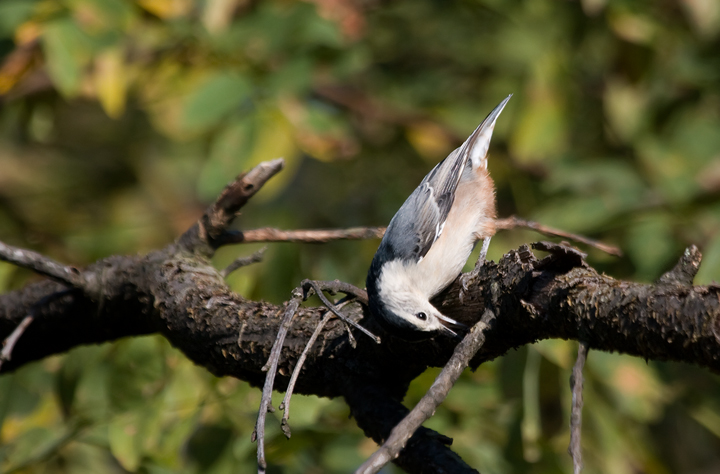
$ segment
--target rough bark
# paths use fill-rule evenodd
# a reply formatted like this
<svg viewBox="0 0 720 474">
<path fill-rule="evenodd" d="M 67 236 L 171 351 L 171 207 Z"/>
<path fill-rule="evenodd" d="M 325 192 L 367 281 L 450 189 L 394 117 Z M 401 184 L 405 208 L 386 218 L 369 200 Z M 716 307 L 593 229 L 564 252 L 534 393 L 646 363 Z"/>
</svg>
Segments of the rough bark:
<svg viewBox="0 0 720 474">
<path fill-rule="evenodd" d="M 232 292 L 208 259 L 224 239 L 223 228 L 239 210 L 233 191 L 246 201 L 260 186 L 251 190 L 241 185 L 220 197 L 221 220 L 212 220 L 212 207 L 199 223 L 167 248 L 142 256 L 112 256 L 81 270 L 85 281 L 92 281 L 94 291 L 90 293 L 48 280 L 0 296 L 0 341 L 7 337 L 30 312 L 35 319 L 22 336 L 0 372 L 12 371 L 30 362 L 85 344 L 98 344 L 123 337 L 160 333 L 196 363 L 219 376 L 233 376 L 260 387 L 266 376 L 262 370 L 277 332 L 284 305 L 248 300 Z M 456 281 L 434 301 L 443 312 L 471 327 L 482 316 L 486 302 L 491 302 L 497 316 L 485 333 L 486 343 L 471 362 L 472 367 L 500 356 L 513 348 L 547 338 L 583 340 L 591 349 L 625 353 L 649 359 L 682 361 L 716 370 L 720 369 L 719 286 L 690 286 L 701 259 L 696 248 L 690 247 L 676 267 L 653 285 L 620 281 L 598 273 L 584 262 L 583 255 L 566 246 L 542 243 L 536 246 L 549 254 L 539 260 L 527 246 L 509 252 L 498 263 L 488 262 L 470 285 L 462 305 L 458 299 L 460 283 Z M 335 319 L 329 322 L 310 351 L 295 389 L 299 393 L 345 398 L 361 429 L 375 441 L 382 442 L 407 411 L 400 403 L 411 381 L 429 366 L 444 366 L 458 341 L 442 336 L 420 343 L 407 343 L 388 334 L 365 313 L 361 323 L 383 339 L 381 346 L 356 331 L 357 348 L 352 348 L 344 325 Z M 395 462 L 409 472 L 476 472 L 449 449 L 450 439 L 423 428 L 415 434 Z M 324 313 L 324 308 L 302 307 L 287 335 L 274 388 L 284 391 L 294 365 Z M 346 306 L 345 313 L 359 315 L 363 308 Z"/>
</svg>

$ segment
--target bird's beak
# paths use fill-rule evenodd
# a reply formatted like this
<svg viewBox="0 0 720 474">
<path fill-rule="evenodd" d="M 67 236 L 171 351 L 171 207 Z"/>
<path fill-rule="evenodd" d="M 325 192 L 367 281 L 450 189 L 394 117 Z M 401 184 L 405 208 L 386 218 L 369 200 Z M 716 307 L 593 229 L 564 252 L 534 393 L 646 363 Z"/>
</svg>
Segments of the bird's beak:
<svg viewBox="0 0 720 474">
<path fill-rule="evenodd" d="M 492 111 L 463 144 L 462 149 L 464 153 L 468 153 L 469 157 L 472 162 L 473 169 L 477 169 L 478 167 L 487 168 L 487 163 L 486 156 L 489 148 L 490 142 L 496 121 L 506 105 L 512 96 L 512 93 L 497 106 Z"/>
<path fill-rule="evenodd" d="M 467 326 L 439 313 L 435 316 L 437 316 L 441 323 L 441 329 L 449 335 L 455 337 L 459 337 L 456 331 L 450 328 L 452 327 L 458 329 L 466 329 Z"/>
</svg>

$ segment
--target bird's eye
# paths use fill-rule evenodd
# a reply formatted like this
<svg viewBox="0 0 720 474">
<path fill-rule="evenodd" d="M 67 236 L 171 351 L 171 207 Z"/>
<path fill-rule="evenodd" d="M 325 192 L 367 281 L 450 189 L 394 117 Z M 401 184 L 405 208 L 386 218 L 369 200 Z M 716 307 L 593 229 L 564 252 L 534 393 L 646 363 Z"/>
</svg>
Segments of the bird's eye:
<svg viewBox="0 0 720 474">
<path fill-rule="evenodd" d="M 427 318 L 427 316 L 425 312 L 420 312 L 415 315 L 418 319 L 422 320 L 426 320 Z"/>
</svg>

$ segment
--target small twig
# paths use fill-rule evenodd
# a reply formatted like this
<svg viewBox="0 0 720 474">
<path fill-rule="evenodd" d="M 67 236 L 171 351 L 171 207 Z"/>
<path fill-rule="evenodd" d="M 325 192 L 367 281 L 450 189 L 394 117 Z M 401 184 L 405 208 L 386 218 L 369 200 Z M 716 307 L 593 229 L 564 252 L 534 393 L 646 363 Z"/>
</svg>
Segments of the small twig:
<svg viewBox="0 0 720 474">
<path fill-rule="evenodd" d="M 32 270 L 37 273 L 74 288 L 85 290 L 88 285 L 86 278 L 80 270 L 71 266 L 66 266 L 36 252 L 11 246 L 4 243 L 0 242 L 0 259 L 18 266 Z"/>
<path fill-rule="evenodd" d="M 584 244 L 598 249 L 609 254 L 617 256 L 622 256 L 622 252 L 619 248 L 576 234 L 570 233 L 535 222 L 519 218 L 515 215 L 507 218 L 497 219 L 495 222 L 497 229 L 502 230 L 512 229 L 518 227 L 523 227 L 531 229 L 543 234 L 551 236 L 564 238 Z"/>
<path fill-rule="evenodd" d="M 284 161 L 281 157 L 274 160 L 263 162 L 247 172 L 239 175 L 234 181 L 228 184 L 214 204 L 208 207 L 200 219 L 178 239 L 178 244 L 187 251 L 204 253 L 211 256 L 217 248 L 224 244 L 222 236 L 227 232 L 227 228 L 237 216 L 240 210 L 262 187 L 266 182 L 283 169 Z"/>
<path fill-rule="evenodd" d="M 267 245 L 251 255 L 246 257 L 242 257 L 238 258 L 220 272 L 221 276 L 225 278 L 233 272 L 238 269 L 262 261 L 264 254 L 267 250 Z"/>
<path fill-rule="evenodd" d="M 226 232 L 219 239 L 222 245 L 244 243 L 273 242 L 289 242 L 322 243 L 338 240 L 355 240 L 381 238 L 384 234 L 386 227 L 356 227 L 345 229 L 320 229 L 284 230 L 273 228 L 264 228 L 242 231 Z M 593 247 L 612 255 L 623 256 L 619 248 L 580 235 L 567 232 L 532 221 L 522 219 L 516 216 L 511 216 L 506 218 L 497 219 L 495 223 L 498 230 L 508 230 L 520 227 L 528 228 L 542 234 L 567 239 Z"/>
<path fill-rule="evenodd" d="M 582 470 L 583 464 L 582 460 L 581 441 L 582 412 L 583 402 L 583 395 L 582 393 L 584 380 L 582 371 L 585 363 L 588 351 L 588 347 L 586 343 L 580 342 L 578 349 L 577 359 L 574 365 L 570 381 L 572 392 L 572 405 L 570 425 L 571 432 L 570 441 L 568 452 L 571 456 L 573 461 L 573 470 L 574 474 L 579 474 Z"/>
<path fill-rule="evenodd" d="M 289 420 L 290 402 L 294 387 L 298 378 L 307 355 L 322 331 L 325 325 L 332 317 L 333 313 L 328 310 L 316 327 L 312 335 L 306 345 L 294 368 L 284 397 L 279 407 L 280 410 L 283 410 L 283 415 L 281 423 L 281 428 L 283 432 L 288 439 L 292 436 L 288 421 Z M 339 309 L 350 303 L 354 296 L 347 296 L 338 302 L 335 306 Z"/>
<path fill-rule="evenodd" d="M 468 333 L 457 346 L 453 354 L 426 394 L 406 417 L 394 427 L 390 435 L 382 446 L 364 463 L 356 470 L 354 474 L 376 474 L 388 463 L 397 457 L 415 431 L 428 419 L 434 414 L 436 409 L 444 399 L 472 358 L 482 346 L 485 340 L 484 331 L 495 317 L 494 313 L 490 309 L 486 309 L 480 321 L 474 325 Z"/>
<path fill-rule="evenodd" d="M 3 363 L 10 360 L 13 348 L 27 327 L 34 319 L 32 315 L 27 315 L 21 322 L 3 342 L 3 347 L 1 352 L 0 350 L 0 368 L 2 368 Z"/>
<path fill-rule="evenodd" d="M 272 228 L 264 228 L 242 231 L 228 232 L 223 235 L 222 240 L 223 245 L 228 244 L 265 242 L 292 242 L 315 243 L 324 243 L 337 240 L 361 240 L 366 239 L 381 238 L 385 231 L 386 227 L 357 227 L 345 229 L 325 229 L 303 230 L 284 230 Z"/>
<path fill-rule="evenodd" d="M 352 285 L 336 280 L 332 282 L 323 282 L 311 280 L 304 280 L 301 284 L 303 288 L 312 288 L 325 306 L 344 322 L 356 328 L 374 340 L 377 344 L 381 344 L 381 339 L 359 324 L 341 313 L 324 295 L 323 290 L 328 291 L 339 291 L 357 296 L 359 300 L 364 297 L 364 301 L 367 302 L 367 295 L 366 291 L 355 287 Z M 351 339 L 352 334 L 349 332 Z"/>
<path fill-rule="evenodd" d="M 303 292 L 301 288 L 296 288 L 292 294 L 292 299 L 289 301 L 281 322 L 280 327 L 274 343 L 268 360 L 262 370 L 267 372 L 265 382 L 263 387 L 262 396 L 255 429 L 252 434 L 251 439 L 253 442 L 257 440 L 257 448 L 258 474 L 264 474 L 267 468 L 267 463 L 265 459 L 264 444 L 265 423 L 267 412 L 273 410 L 271 405 L 273 388 L 279 360 L 284 341 L 293 318 L 303 298 Z"/>
</svg>

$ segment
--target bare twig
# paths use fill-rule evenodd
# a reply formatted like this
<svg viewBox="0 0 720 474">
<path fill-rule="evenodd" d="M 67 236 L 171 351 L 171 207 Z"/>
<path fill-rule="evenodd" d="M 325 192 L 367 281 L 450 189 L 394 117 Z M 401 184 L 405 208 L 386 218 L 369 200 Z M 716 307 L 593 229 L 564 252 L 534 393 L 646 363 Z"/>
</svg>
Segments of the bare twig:
<svg viewBox="0 0 720 474">
<path fill-rule="evenodd" d="M 18 266 L 32 270 L 39 274 L 46 276 L 54 280 L 72 287 L 83 290 L 87 289 L 88 283 L 85 277 L 81 271 L 74 267 L 61 264 L 51 259 L 36 252 L 11 246 L 0 242 L 0 259 Z"/>
<path fill-rule="evenodd" d="M 580 474 L 583 468 L 581 445 L 581 436 L 583 395 L 582 393 L 584 380 L 582 371 L 587 357 L 588 347 L 586 343 L 581 341 L 579 345 L 577 359 L 574 366 L 570 380 L 572 392 L 572 407 L 570 424 L 571 432 L 570 445 L 569 443 L 568 452 L 571 456 L 573 461 L 573 470 L 574 474 Z"/>
<path fill-rule="evenodd" d="M 268 411 L 274 411 L 271 404 L 275 376 L 277 372 L 277 368 L 284 341 L 293 318 L 303 298 L 303 292 L 301 288 L 296 288 L 291 295 L 293 295 L 287 306 L 277 335 L 268 360 L 262 370 L 267 371 L 265 382 L 263 387 L 262 396 L 255 429 L 252 434 L 251 439 L 253 442 L 257 440 L 257 448 L 258 474 L 264 474 L 267 468 L 267 463 L 265 459 L 264 444 L 265 423 L 266 417 Z"/>
<path fill-rule="evenodd" d="M 425 395 L 407 416 L 397 425 L 393 429 L 390 435 L 383 445 L 364 463 L 356 470 L 354 474 L 376 474 L 384 466 L 397 457 L 415 431 L 429 418 L 434 414 L 436 409 L 445 398 L 450 390 L 472 358 L 482 346 L 485 340 L 484 331 L 495 317 L 494 313 L 490 309 L 486 309 L 480 321 L 474 325 L 468 333 L 457 346 L 452 356 Z"/>
<path fill-rule="evenodd" d="M 264 184 L 284 167 L 284 161 L 281 157 L 274 160 L 261 163 L 246 173 L 241 174 L 225 188 L 216 202 L 207 209 L 199 221 L 195 224 L 178 239 L 179 245 L 189 251 L 203 253 L 207 255 L 212 255 L 215 249 L 224 244 L 223 235 L 227 232 L 227 228 L 237 216 L 240 210 L 255 193 L 259 191 Z"/>
<path fill-rule="evenodd" d="M 279 407 L 280 410 L 283 410 L 283 415 L 281 423 L 281 428 L 283 432 L 288 439 L 292 436 L 288 421 L 289 420 L 290 402 L 294 387 L 298 378 L 307 355 L 322 331 L 325 325 L 332 317 L 333 313 L 328 310 L 316 327 L 312 335 L 306 345 L 294 368 L 284 397 Z M 350 303 L 354 296 L 347 296 L 338 302 L 335 306 L 339 309 Z"/>
<path fill-rule="evenodd" d="M 273 228 L 264 228 L 224 233 L 219 239 L 222 245 L 242 243 L 279 242 L 324 243 L 337 240 L 356 240 L 382 238 L 387 227 L 355 227 L 344 229 L 320 229 L 284 230 Z M 508 230 L 520 227 L 524 227 L 545 235 L 563 238 L 590 246 L 612 255 L 622 256 L 622 251 L 618 248 L 581 235 L 567 232 L 532 221 L 522 219 L 515 216 L 495 220 L 497 230 Z"/>
<path fill-rule="evenodd" d="M 359 324 L 341 313 L 325 296 L 323 291 L 337 292 L 338 291 L 356 296 L 361 300 L 364 298 L 365 303 L 367 303 L 367 295 L 366 291 L 353 286 L 347 283 L 341 282 L 337 280 L 330 282 L 325 282 L 310 280 L 304 280 L 301 284 L 303 288 L 312 288 L 326 307 L 345 323 L 351 325 L 371 338 L 380 345 L 381 339 Z M 348 332 L 352 339 L 352 334 Z"/>
<path fill-rule="evenodd" d="M 502 230 L 512 229 L 518 227 L 523 227 L 528 228 L 545 235 L 564 238 L 590 246 L 612 255 L 618 256 L 622 256 L 622 251 L 618 248 L 580 235 L 567 232 L 544 225 L 536 222 L 523 219 L 516 216 L 512 216 L 507 218 L 497 219 L 495 222 L 497 229 Z"/>
<path fill-rule="evenodd" d="M 315 243 L 324 243 L 337 240 L 359 240 L 366 239 L 381 238 L 385 231 L 386 227 L 356 227 L 344 229 L 291 230 L 291 231 L 272 228 L 262 228 L 243 231 L 229 232 L 223 235 L 222 240 L 223 244 L 249 243 L 262 242 L 292 242 Z"/>
<path fill-rule="evenodd" d="M 10 360 L 13 348 L 27 327 L 34 319 L 32 315 L 27 315 L 21 322 L 3 342 L 3 347 L 1 352 L 0 350 L 0 369 L 3 363 Z"/>
<path fill-rule="evenodd" d="M 251 255 L 246 257 L 241 257 L 237 259 L 220 272 L 221 276 L 225 278 L 237 269 L 262 261 L 264 254 L 267 250 L 267 245 Z"/>
</svg>

